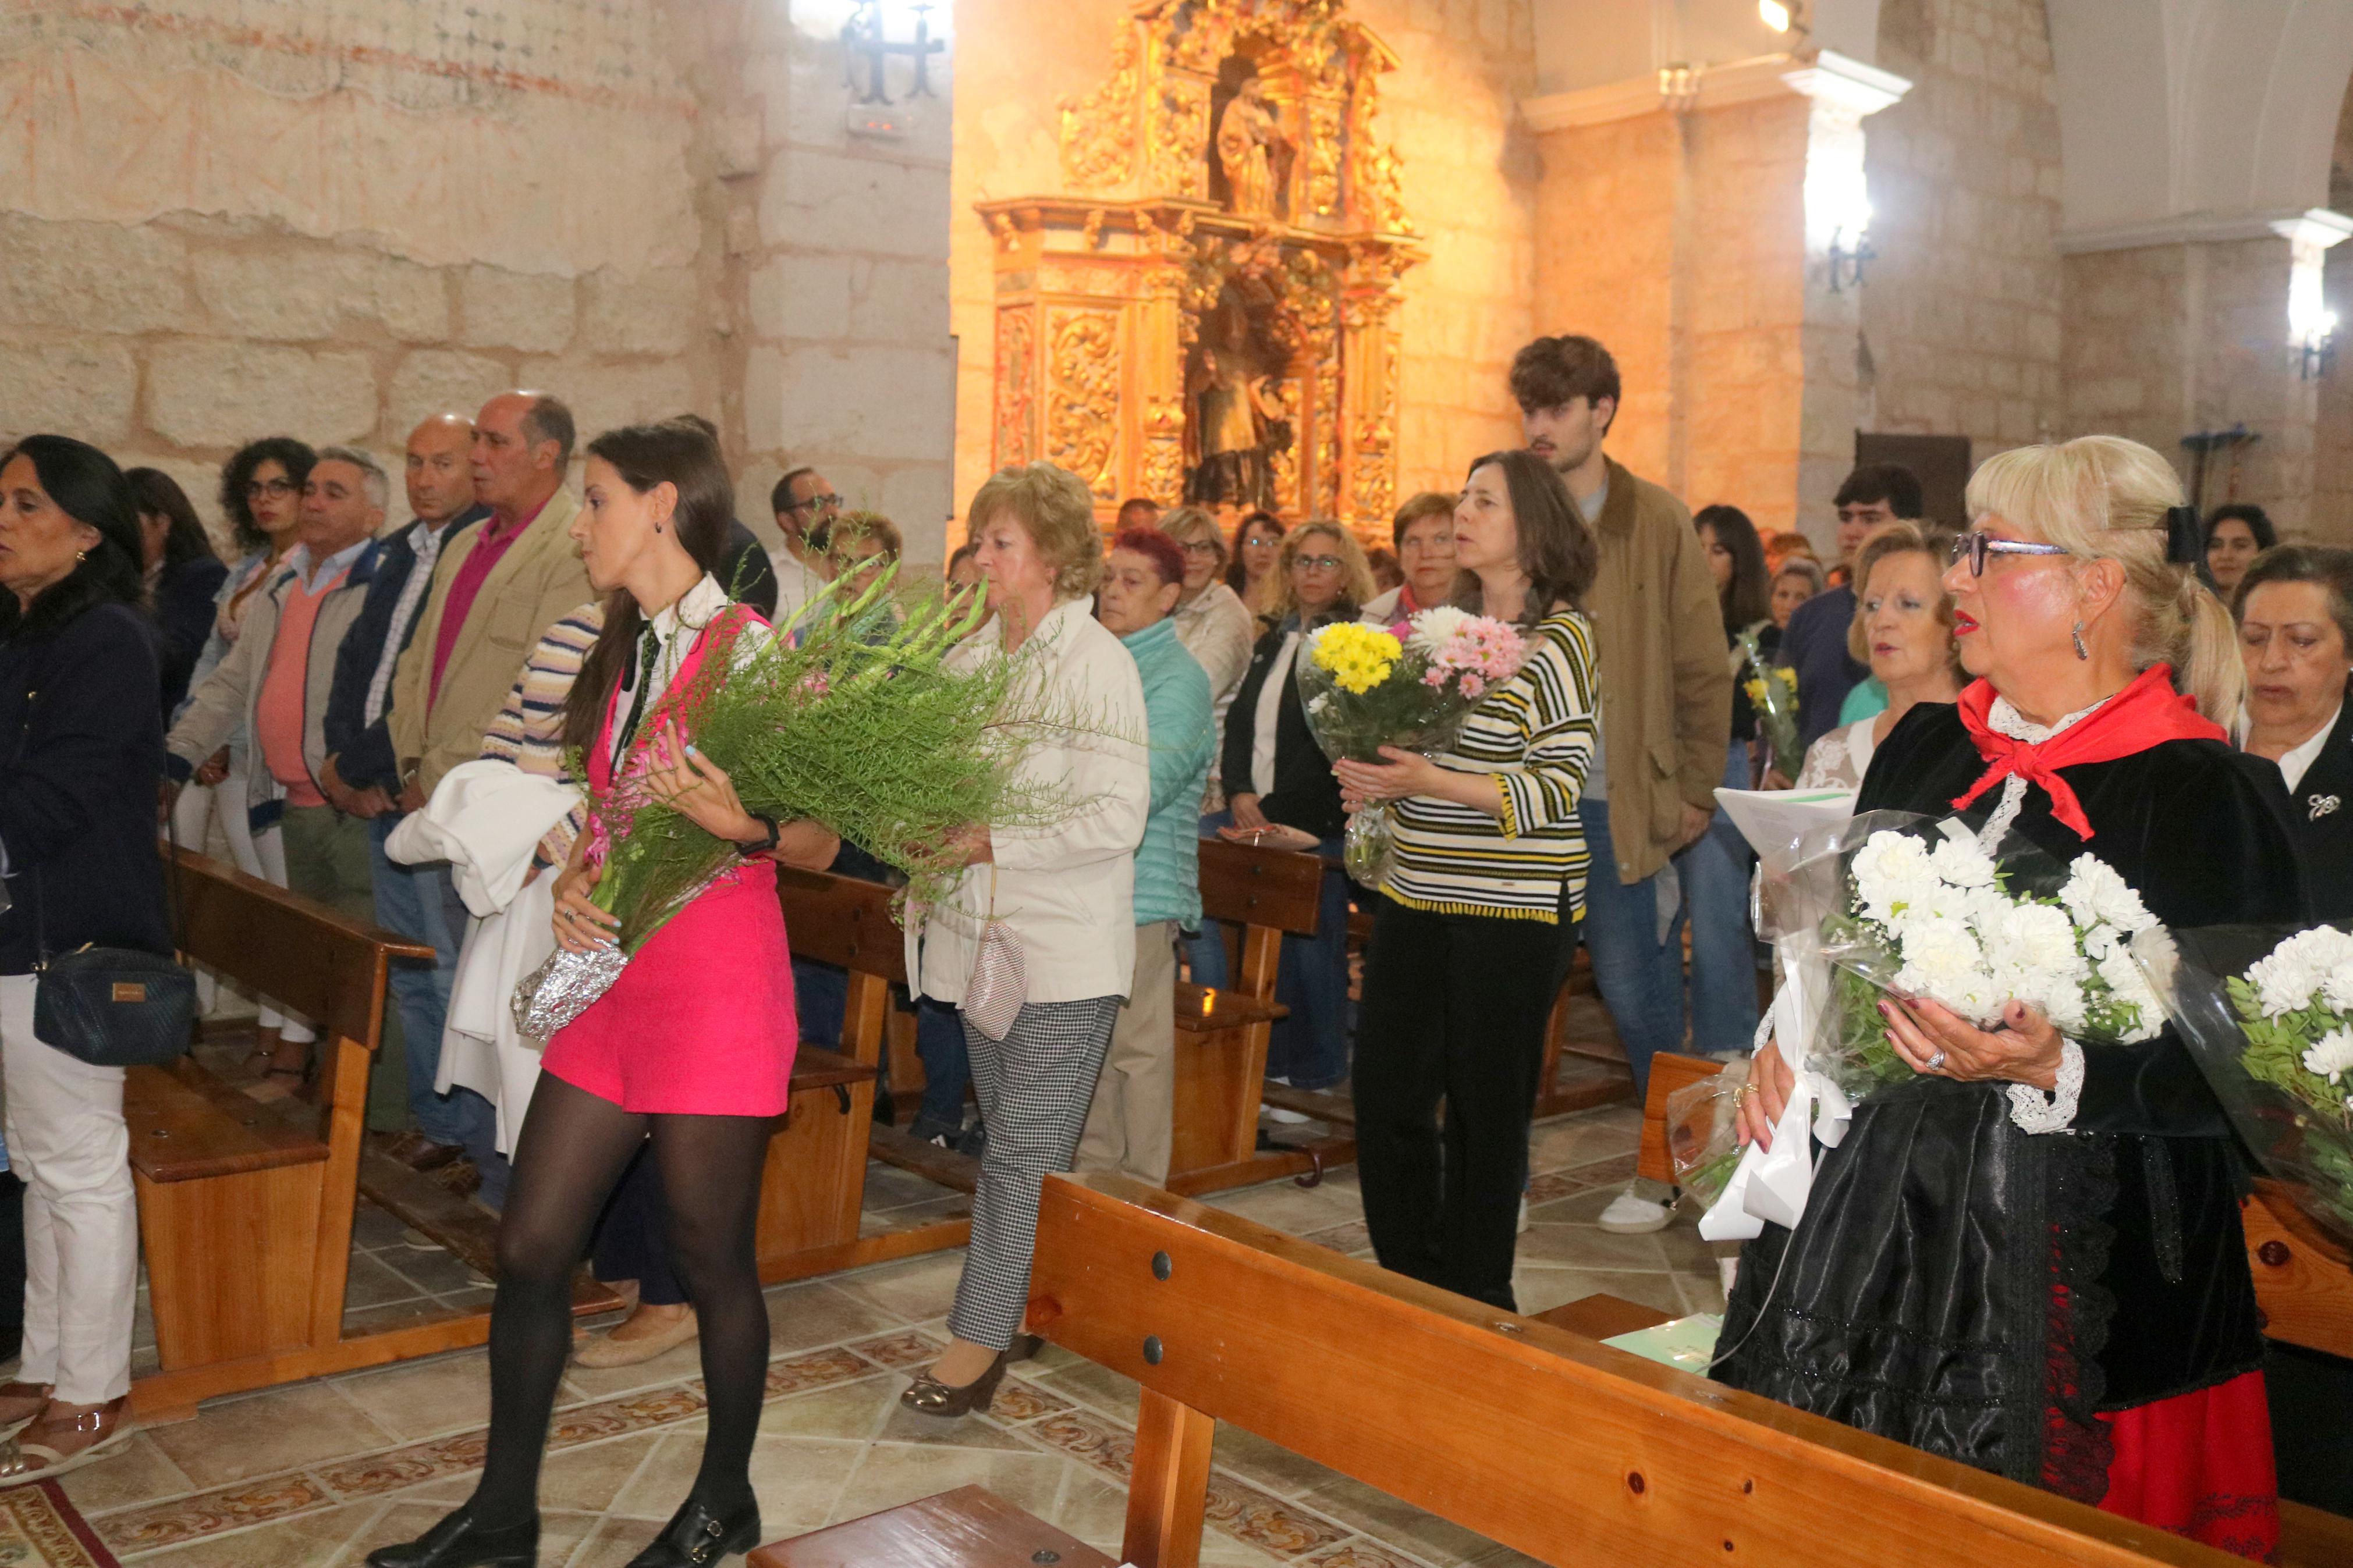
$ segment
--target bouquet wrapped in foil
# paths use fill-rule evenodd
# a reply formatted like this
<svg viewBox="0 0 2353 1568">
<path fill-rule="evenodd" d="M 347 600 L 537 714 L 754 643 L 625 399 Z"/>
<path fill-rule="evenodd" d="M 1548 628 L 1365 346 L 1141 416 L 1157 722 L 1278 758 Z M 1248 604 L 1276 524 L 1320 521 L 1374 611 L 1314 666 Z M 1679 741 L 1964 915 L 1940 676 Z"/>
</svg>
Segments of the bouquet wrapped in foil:
<svg viewBox="0 0 2353 1568">
<path fill-rule="evenodd" d="M 2339 1237 L 2353 1242 L 2353 934 L 2337 926 L 2250 925 L 2152 933 L 2137 943 L 2135 952 L 2165 1001 L 2182 1038 L 2250 1149 L 2306 1212 Z"/>
<path fill-rule="evenodd" d="M 1056 713 L 1027 678 L 1029 658 L 951 660 L 951 655 L 987 616 L 984 603 L 928 598 L 895 626 L 877 615 L 896 579 L 895 562 L 846 601 L 838 582 L 813 597 L 786 627 L 758 646 L 714 650 L 687 684 L 665 696 L 664 709 L 702 756 L 726 772 L 746 810 L 780 820 L 815 820 L 907 877 L 902 900 L 930 901 L 964 867 L 957 832 L 976 823 L 1042 829 L 1069 816 L 1073 806 L 1059 793 L 1018 780 L 1014 770 L 1029 741 L 1047 731 L 1086 727 L 1086 716 Z M 578 954 L 560 950 L 519 986 L 512 1004 L 519 1030 L 543 1040 L 583 1012 L 617 979 L 630 956 L 740 857 L 647 789 L 648 750 L 640 744 L 589 813 L 586 855 L 604 868 L 591 899 L 621 921 L 613 947 Z"/>
<path fill-rule="evenodd" d="M 1527 655 L 1524 638 L 1505 622 L 1441 605 L 1386 629 L 1356 623 L 1335 623 L 1309 635 L 1302 644 L 1296 670 L 1306 722 L 1327 758 L 1380 763 L 1383 745 L 1430 754 L 1449 748 L 1472 710 L 1491 691 L 1514 676 Z M 1394 839 L 1388 805 L 1377 802 L 1353 815 L 1346 828 L 1343 860 L 1350 876 L 1368 888 L 1379 885 Z"/>
</svg>

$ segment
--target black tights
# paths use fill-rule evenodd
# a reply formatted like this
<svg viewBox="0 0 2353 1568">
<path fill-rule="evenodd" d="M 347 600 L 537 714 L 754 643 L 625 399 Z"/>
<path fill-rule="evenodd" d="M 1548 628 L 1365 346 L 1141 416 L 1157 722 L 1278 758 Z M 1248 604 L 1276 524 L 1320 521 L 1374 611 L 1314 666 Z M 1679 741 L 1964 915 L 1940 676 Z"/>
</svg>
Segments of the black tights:
<svg viewBox="0 0 2353 1568">
<path fill-rule="evenodd" d="M 469 1509 L 476 1521 L 494 1528 L 532 1515 L 553 1403 L 572 1342 L 571 1281 L 605 1201 L 649 1132 L 667 1200 L 666 1219 L 673 1264 L 697 1312 L 708 1428 L 693 1493 L 722 1512 L 750 1500 L 748 1466 L 764 1400 L 770 1327 L 756 1270 L 754 1231 L 763 1163 L 774 1121 L 766 1117 L 635 1114 L 551 1075 L 541 1076 L 520 1137 L 498 1240 L 499 1279 L 491 1327 L 491 1413 L 484 1472 Z"/>
</svg>

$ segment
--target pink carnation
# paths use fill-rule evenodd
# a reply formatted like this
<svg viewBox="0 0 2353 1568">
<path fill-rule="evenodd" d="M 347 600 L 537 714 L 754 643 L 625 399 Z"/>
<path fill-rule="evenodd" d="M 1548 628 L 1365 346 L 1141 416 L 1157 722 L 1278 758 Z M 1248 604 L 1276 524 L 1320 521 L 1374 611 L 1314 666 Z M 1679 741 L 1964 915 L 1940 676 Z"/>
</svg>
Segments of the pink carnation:
<svg viewBox="0 0 2353 1568">
<path fill-rule="evenodd" d="M 1402 643 L 1410 638 L 1412 628 L 1409 620 L 1400 620 L 1389 628 L 1389 632 Z"/>
</svg>

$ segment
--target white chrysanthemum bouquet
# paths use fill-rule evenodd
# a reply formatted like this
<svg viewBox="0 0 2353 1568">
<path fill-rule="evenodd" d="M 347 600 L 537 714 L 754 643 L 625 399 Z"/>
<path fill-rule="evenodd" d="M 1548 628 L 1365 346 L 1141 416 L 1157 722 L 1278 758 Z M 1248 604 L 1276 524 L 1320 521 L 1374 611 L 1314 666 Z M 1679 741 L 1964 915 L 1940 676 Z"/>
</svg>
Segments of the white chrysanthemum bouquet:
<svg viewBox="0 0 2353 1568">
<path fill-rule="evenodd" d="M 1820 952 L 1835 965 L 1830 1013 L 1836 1033 L 1832 1076 L 1853 1097 L 1913 1075 L 1892 1044 L 1876 1005 L 1879 993 L 1934 1001 L 1982 1028 L 1994 1028 L 2008 1003 L 2020 1000 L 2042 1011 L 2060 1032 L 2081 1042 L 2137 1043 L 2153 1037 L 2165 1024 L 2165 1010 L 2131 953 L 2134 940 L 2158 924 L 2138 896 L 2112 868 L 2087 852 L 2065 866 L 2022 844 L 1991 854 L 1957 820 L 1929 829 L 1881 827 L 1851 853 L 1835 855 L 1824 871 L 1841 865 L 1850 889 L 1845 909 L 1820 922 Z"/>
<path fill-rule="evenodd" d="M 2180 932 L 2162 943 L 2142 939 L 2135 952 L 2168 1005 L 2196 1060 L 2248 1144 L 2306 1211 L 2341 1235 L 2353 1239 L 2353 934 L 2337 927 L 2240 926 Z"/>
</svg>

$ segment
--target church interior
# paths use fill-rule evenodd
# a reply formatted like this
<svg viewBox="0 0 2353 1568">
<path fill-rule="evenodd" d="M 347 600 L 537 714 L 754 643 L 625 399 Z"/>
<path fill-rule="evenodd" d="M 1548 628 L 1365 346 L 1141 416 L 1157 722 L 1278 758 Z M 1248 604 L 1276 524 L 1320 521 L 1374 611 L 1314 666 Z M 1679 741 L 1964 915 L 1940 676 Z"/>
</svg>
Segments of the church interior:
<svg viewBox="0 0 2353 1568">
<path fill-rule="evenodd" d="M 2195 506 L 2259 505 L 2285 541 L 2353 546 L 2353 363 L 2337 353 L 2352 292 L 2353 5 L 2329 0 L 10 0 L 0 31 L 0 432 L 59 431 L 176 479 L 227 555 L 220 468 L 248 440 L 281 433 L 378 454 L 394 474 L 418 422 L 519 387 L 557 393 L 590 433 L 693 410 L 715 424 L 743 523 L 779 555 L 778 481 L 820 468 L 845 506 L 894 521 L 911 577 L 937 578 L 993 472 L 1043 459 L 1080 477 L 1107 535 L 1128 500 L 1339 523 L 1375 547 L 1409 496 L 1459 490 L 1472 458 L 1525 445 L 1510 367 L 1530 339 L 1578 332 L 1606 343 L 1624 377 L 1610 455 L 1693 509 L 1725 503 L 1834 557 L 1840 482 L 1860 463 L 1900 463 L 1921 477 L 1928 521 L 1962 528 L 1969 472 L 2005 449 L 2108 432 L 2163 454 Z M 1636 1173 L 1667 1175 L 1658 1081 L 1645 1107 L 1588 976 L 1570 980 L 1551 1023 L 1514 1281 L 1521 1319 L 1377 1269 L 1343 1098 L 1260 1099 L 1281 920 L 1230 889 L 1245 979 L 1181 1019 L 1177 1193 L 1049 1178 L 1029 1327 L 1045 1341 L 980 1414 L 947 1426 L 902 1407 L 903 1374 L 940 1349 L 972 1226 L 976 1161 L 906 1135 L 919 1068 L 888 903 L 786 881 L 787 925 L 850 975 L 839 1049 L 804 1051 L 757 1221 L 773 1349 L 753 1468 L 771 1567 L 1053 1563 L 1152 1568 L 1493 1568 L 1565 1563 L 2224 1563 L 2220 1552 L 1742 1395 L 1594 1342 L 1726 1308 L 1722 1257 L 1686 1217 L 1651 1235 L 1604 1231 L 1599 1215 Z M 385 1157 L 363 1127 L 390 974 L 416 951 L 381 930 L 315 921 L 227 872 L 185 879 L 185 950 L 220 980 L 192 1062 L 129 1089 L 142 1245 L 129 1441 L 98 1463 L 0 1496 L 0 1561 L 37 1568 L 346 1568 L 462 1502 L 484 1460 L 496 1214 Z M 651 1542 L 697 1465 L 707 1397 L 691 1341 L 635 1366 L 565 1369 L 542 1483 L 541 1563 L 621 1568 Z M 2344 1240 L 2284 1213 L 2247 1224 L 2274 1341 L 2353 1356 L 2353 1262 Z M 252 1109 L 251 1032 L 265 994 L 321 1021 L 316 1112 Z M 2353 1519 L 2296 1503 L 2277 1562 L 2353 1564 Z M 934 1512 L 821 1554 L 789 1539 L 911 1506 Z M 574 1310 L 592 1329 L 628 1304 L 584 1270 Z"/>
</svg>

